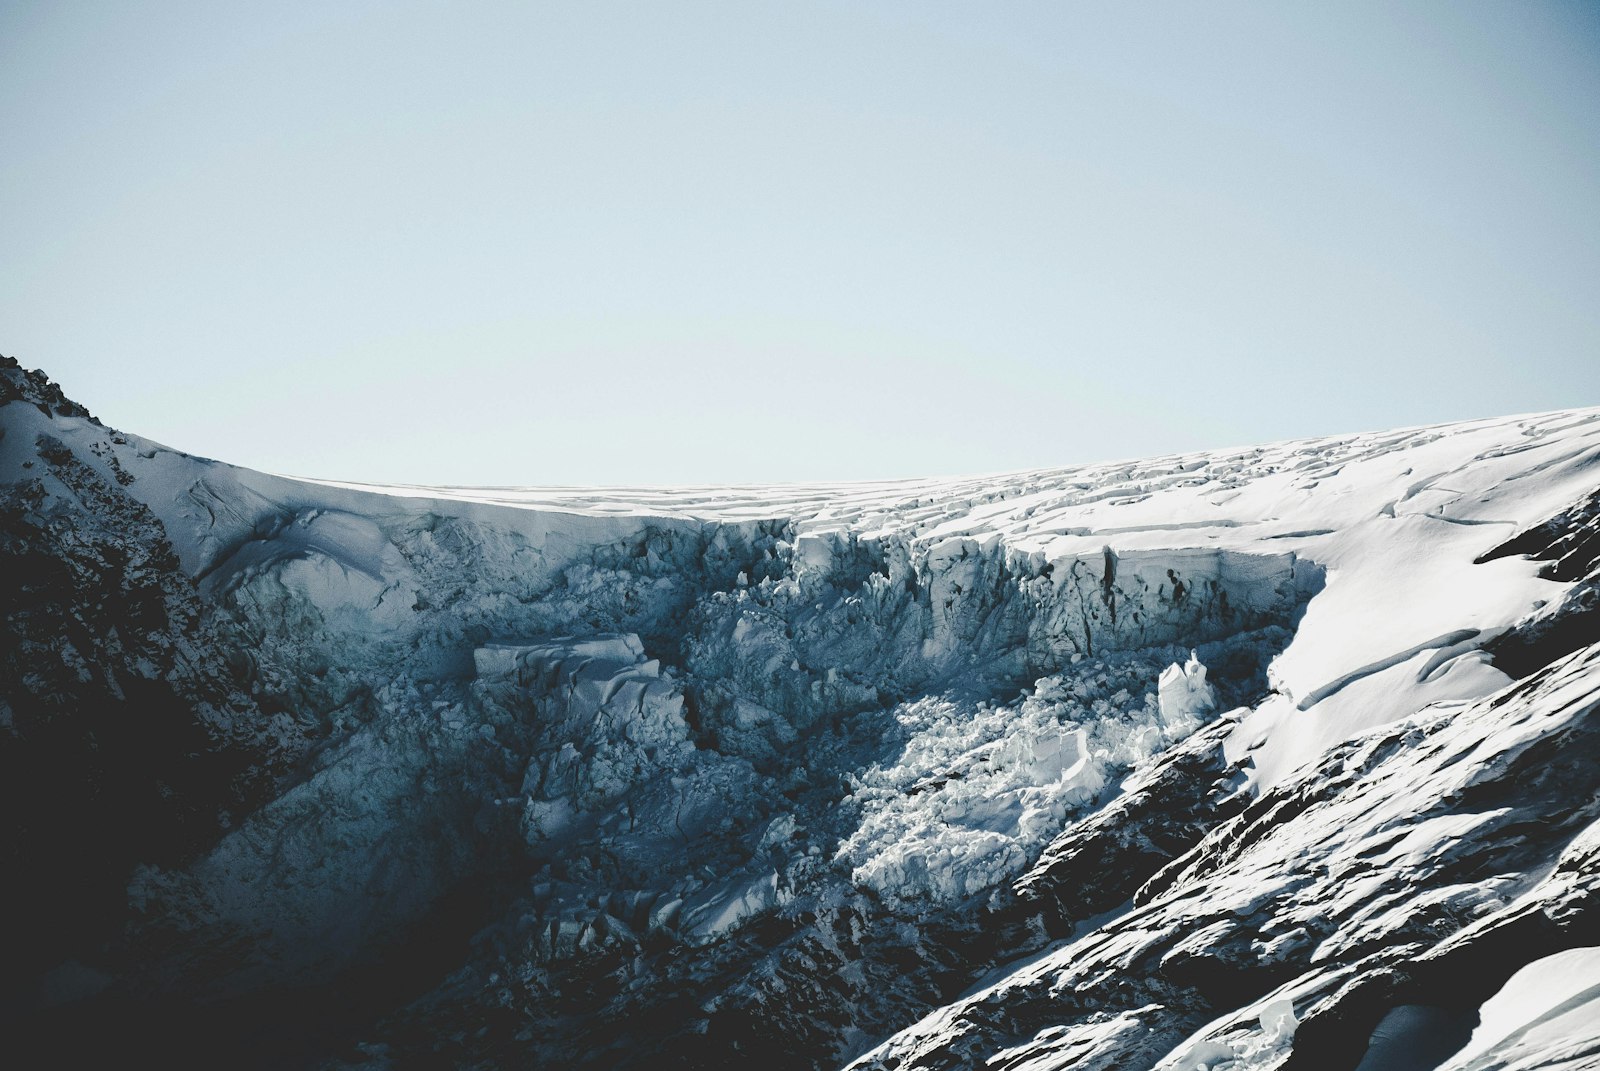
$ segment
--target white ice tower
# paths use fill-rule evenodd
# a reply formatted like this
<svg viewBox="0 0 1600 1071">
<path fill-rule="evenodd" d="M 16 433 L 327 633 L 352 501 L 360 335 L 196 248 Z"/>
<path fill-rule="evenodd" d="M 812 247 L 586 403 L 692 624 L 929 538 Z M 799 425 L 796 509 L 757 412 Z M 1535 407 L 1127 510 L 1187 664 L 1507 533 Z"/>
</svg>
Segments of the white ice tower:
<svg viewBox="0 0 1600 1071">
<path fill-rule="evenodd" d="M 1162 672 L 1158 681 L 1159 708 L 1163 722 L 1170 727 L 1203 721 L 1205 716 L 1215 710 L 1217 703 L 1215 690 L 1207 681 L 1207 669 L 1198 659 L 1196 652 L 1191 650 L 1189 660 L 1183 664 L 1173 663 Z"/>
</svg>

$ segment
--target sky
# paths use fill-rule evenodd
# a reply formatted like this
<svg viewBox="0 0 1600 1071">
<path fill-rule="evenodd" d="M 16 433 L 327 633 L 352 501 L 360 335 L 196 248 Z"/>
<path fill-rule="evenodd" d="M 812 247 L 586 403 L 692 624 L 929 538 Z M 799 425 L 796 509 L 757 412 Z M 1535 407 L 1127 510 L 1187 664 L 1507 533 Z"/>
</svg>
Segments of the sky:
<svg viewBox="0 0 1600 1071">
<path fill-rule="evenodd" d="M 571 3 L 0 3 L 0 351 L 47 372 L 107 423 L 188 451 L 274 472 L 376 482 L 486 485 L 748 483 L 1007 471 L 1600 403 L 1600 3 Z"/>
</svg>

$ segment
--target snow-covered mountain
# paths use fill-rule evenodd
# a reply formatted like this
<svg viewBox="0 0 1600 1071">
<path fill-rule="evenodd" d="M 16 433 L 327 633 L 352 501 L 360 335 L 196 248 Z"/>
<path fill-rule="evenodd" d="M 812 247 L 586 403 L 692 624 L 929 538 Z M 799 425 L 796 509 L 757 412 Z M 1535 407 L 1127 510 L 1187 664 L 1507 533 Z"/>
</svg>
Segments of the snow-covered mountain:
<svg viewBox="0 0 1600 1071">
<path fill-rule="evenodd" d="M 12 1049 L 63 1067 L 126 1051 L 162 1052 L 171 1065 L 290 1067 L 1210 1068 L 1592 1067 L 1600 1053 L 1600 409 L 1571 411 L 990 477 L 833 485 L 660 489 L 374 487 L 274 477 L 185 454 L 102 426 L 43 377 L 0 360 L 1 798 L 8 814 L 3 1011 Z"/>
</svg>

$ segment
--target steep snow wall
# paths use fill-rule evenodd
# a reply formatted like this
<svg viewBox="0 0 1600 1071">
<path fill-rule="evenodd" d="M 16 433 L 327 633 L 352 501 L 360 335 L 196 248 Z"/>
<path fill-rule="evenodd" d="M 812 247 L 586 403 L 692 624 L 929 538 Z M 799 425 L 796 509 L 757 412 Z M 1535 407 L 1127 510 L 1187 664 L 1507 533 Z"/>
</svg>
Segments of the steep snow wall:
<svg viewBox="0 0 1600 1071">
<path fill-rule="evenodd" d="M 1014 688 L 1071 665 L 1074 659 L 1174 645 L 1194 645 L 1274 623 L 1287 624 L 1321 583 L 1321 570 L 1291 553 L 1255 555 L 1229 551 L 1138 552 L 1120 558 L 1109 546 L 1090 557 L 1045 558 L 1011 551 L 1002 540 L 945 540 L 926 548 L 891 539 L 863 541 L 833 534 L 800 538 L 793 571 L 729 591 L 713 592 L 697 606 L 687 631 L 685 666 L 704 682 L 701 717 L 720 747 L 761 760 L 779 744 L 761 725 L 782 725 L 782 732 L 804 732 L 827 713 L 878 706 L 957 680 Z M 743 703 L 752 703 L 779 716 L 752 722 Z"/>
</svg>

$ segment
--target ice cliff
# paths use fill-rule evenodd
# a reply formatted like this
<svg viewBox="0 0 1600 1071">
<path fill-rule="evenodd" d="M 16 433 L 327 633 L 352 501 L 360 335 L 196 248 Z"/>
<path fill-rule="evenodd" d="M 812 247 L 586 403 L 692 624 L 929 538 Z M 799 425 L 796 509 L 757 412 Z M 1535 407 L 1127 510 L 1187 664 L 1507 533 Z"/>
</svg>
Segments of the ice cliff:
<svg viewBox="0 0 1600 1071">
<path fill-rule="evenodd" d="M 1580 1066 L 1596 1052 L 1578 1008 L 1595 969 L 1595 769 L 1600 411 L 1583 410 L 983 478 L 817 486 L 651 489 L 371 487 L 275 477 L 199 458 L 104 427 L 42 376 L 0 361 L 3 647 L 0 786 L 8 816 L 4 1014 L 13 1050 L 68 1064 L 147 1047 L 183 1067 L 794 1067 L 1206 1068 Z M 1546 1000 L 1527 970 L 1557 964 L 1566 995 Z"/>
</svg>

